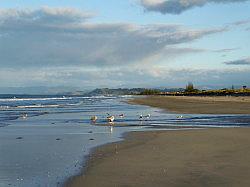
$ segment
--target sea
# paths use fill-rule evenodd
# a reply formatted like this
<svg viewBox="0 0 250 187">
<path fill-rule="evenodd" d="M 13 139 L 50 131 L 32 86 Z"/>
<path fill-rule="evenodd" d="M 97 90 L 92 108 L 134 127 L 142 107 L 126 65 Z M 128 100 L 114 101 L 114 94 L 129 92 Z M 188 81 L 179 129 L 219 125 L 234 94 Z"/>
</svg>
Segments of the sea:
<svg viewBox="0 0 250 187">
<path fill-rule="evenodd" d="M 12 186 L 25 187 L 49 187 L 62 186 L 69 178 L 78 174 L 84 171 L 87 157 L 94 148 L 101 145 L 122 140 L 125 133 L 136 131 L 169 130 L 189 130 L 209 128 L 225 128 L 232 127 L 236 128 L 250 126 L 250 115 L 208 115 L 180 114 L 164 111 L 160 109 L 146 106 L 127 104 L 127 100 L 137 96 L 97 96 L 87 97 L 81 96 L 21 95 L 0 95 L 0 187 Z M 114 123 L 107 122 L 107 116 L 114 115 L 116 117 Z M 97 121 L 93 122 L 90 120 L 91 116 L 97 116 Z"/>
</svg>

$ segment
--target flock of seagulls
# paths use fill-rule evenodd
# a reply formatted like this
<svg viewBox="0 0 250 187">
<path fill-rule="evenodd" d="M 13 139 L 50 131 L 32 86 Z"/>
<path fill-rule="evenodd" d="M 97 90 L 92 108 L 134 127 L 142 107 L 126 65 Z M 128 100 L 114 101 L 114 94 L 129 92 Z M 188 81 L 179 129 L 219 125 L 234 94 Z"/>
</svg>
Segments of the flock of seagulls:
<svg viewBox="0 0 250 187">
<path fill-rule="evenodd" d="M 109 115 L 111 114 L 107 113 L 107 118 L 106 118 L 109 123 L 110 123 L 114 122 L 115 118 L 115 116 L 113 115 Z M 148 120 L 151 116 L 152 115 L 148 114 L 144 116 L 142 115 L 140 115 L 139 118 L 140 121 L 144 120 Z M 96 122 L 98 119 L 98 117 L 96 116 L 91 116 L 90 120 L 93 122 Z M 24 113 L 26 114 L 22 114 L 21 117 L 22 119 L 26 119 L 28 116 L 28 114 Z M 123 114 L 119 114 L 118 116 L 119 118 L 123 118 L 126 116 Z"/>
<path fill-rule="evenodd" d="M 112 123 L 115 121 L 115 116 L 113 115 L 109 115 L 111 114 L 107 113 L 107 119 L 106 117 L 107 121 L 107 122 Z M 151 116 L 152 115 L 148 114 L 144 116 L 142 115 L 139 116 L 139 120 L 141 121 L 145 120 L 149 120 Z M 98 119 L 98 117 L 96 116 L 91 116 L 90 120 L 95 123 Z M 126 116 L 123 114 L 119 114 L 118 116 L 119 118 L 123 118 Z"/>
<path fill-rule="evenodd" d="M 141 114 L 139 117 L 140 122 L 141 121 L 145 121 L 149 120 L 151 116 L 150 114 L 144 115 Z M 115 116 L 113 115 L 109 115 L 111 114 L 107 113 L 107 122 L 112 123 L 115 121 Z M 94 123 L 97 121 L 98 117 L 97 116 L 93 116 L 89 119 Z M 175 117 L 180 120 L 184 118 L 184 116 L 180 115 Z M 123 118 L 126 116 L 124 114 L 121 114 L 116 117 Z"/>
<path fill-rule="evenodd" d="M 140 122 L 141 121 L 145 121 L 149 120 L 151 116 L 150 114 L 144 115 L 141 114 L 139 117 Z M 106 118 L 109 123 L 113 123 L 115 120 L 115 116 L 113 115 L 109 115 L 111 114 L 107 113 L 107 118 Z M 91 116 L 90 121 L 91 119 L 91 122 L 95 123 L 98 119 L 98 117 L 96 116 Z M 22 113 L 21 118 L 26 119 L 28 116 L 28 114 L 23 114 Z M 119 118 L 123 118 L 126 116 L 123 114 L 119 114 L 118 116 Z M 185 118 L 181 115 L 176 117 L 178 118 L 176 119 L 181 119 Z"/>
</svg>

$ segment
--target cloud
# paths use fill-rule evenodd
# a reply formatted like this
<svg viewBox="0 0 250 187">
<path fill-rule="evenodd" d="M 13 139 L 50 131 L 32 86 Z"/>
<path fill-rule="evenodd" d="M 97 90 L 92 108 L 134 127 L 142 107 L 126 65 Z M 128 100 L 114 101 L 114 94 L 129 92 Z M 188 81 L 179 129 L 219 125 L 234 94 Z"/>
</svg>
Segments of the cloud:
<svg viewBox="0 0 250 187">
<path fill-rule="evenodd" d="M 94 16 L 94 14 L 93 13 L 81 11 L 77 9 L 71 8 L 51 8 L 46 6 L 39 9 L 34 10 L 30 9 L 0 9 L 0 19 L 2 24 L 6 24 L 10 26 L 14 24 L 14 23 L 18 24 L 20 21 L 23 25 L 25 23 L 28 25 L 35 24 L 39 24 L 41 25 L 46 24 L 46 25 L 58 23 L 57 24 L 73 23 L 88 19 Z"/>
<path fill-rule="evenodd" d="M 239 26 L 246 25 L 250 23 L 250 19 L 247 19 L 238 21 L 232 23 L 232 25 Z"/>
<path fill-rule="evenodd" d="M 141 0 L 141 5 L 148 11 L 152 11 L 159 12 L 163 14 L 180 14 L 185 11 L 191 9 L 195 7 L 201 7 L 209 3 L 235 3 L 249 1 L 247 0 Z"/>
<path fill-rule="evenodd" d="M 34 10 L 20 9 L 0 9 L 0 67 L 32 67 L 65 66 L 93 66 L 97 67 L 108 66 L 125 66 L 129 64 L 148 62 L 152 63 L 165 57 L 174 56 L 178 50 L 180 55 L 193 52 L 197 52 L 197 49 L 181 49 L 176 45 L 185 44 L 208 35 L 226 31 L 226 28 L 221 28 L 197 30 L 187 28 L 181 25 L 166 24 L 140 25 L 124 23 L 90 23 L 89 20 L 92 15 L 76 9 L 68 8 L 51 8 L 46 7 Z"/>
<path fill-rule="evenodd" d="M 248 58 L 242 59 L 231 61 L 224 62 L 224 64 L 229 65 L 250 65 L 250 57 Z"/>
<path fill-rule="evenodd" d="M 196 85 L 209 85 L 225 87 L 226 85 L 231 86 L 232 84 L 237 85 L 249 85 L 250 79 L 249 72 L 250 74 L 250 69 L 222 69 L 224 70 L 212 69 L 208 70 L 204 69 L 199 69 L 185 68 L 175 69 L 157 66 L 143 66 L 134 68 L 128 67 L 104 68 L 100 69 L 96 68 L 89 69 L 83 68 L 54 68 L 28 69 L 24 68 L 16 69 L 0 69 L 0 80 L 3 82 L 1 86 L 11 87 L 26 86 L 56 86 L 71 85 L 69 86 L 81 87 L 81 89 L 93 89 L 97 87 L 154 87 L 158 86 L 169 87 L 184 87 L 188 81 L 192 81 Z M 14 76 L 17 79 L 13 79 Z"/>
<path fill-rule="evenodd" d="M 241 49 L 239 48 L 225 48 L 223 49 L 213 50 L 213 52 L 220 53 L 225 53 L 235 51 Z"/>
</svg>

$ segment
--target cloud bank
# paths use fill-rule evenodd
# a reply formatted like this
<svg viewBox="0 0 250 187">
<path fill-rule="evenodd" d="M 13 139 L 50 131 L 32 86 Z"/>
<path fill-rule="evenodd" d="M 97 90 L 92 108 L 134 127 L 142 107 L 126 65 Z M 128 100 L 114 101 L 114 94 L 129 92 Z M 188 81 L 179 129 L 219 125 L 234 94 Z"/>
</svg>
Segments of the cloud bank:
<svg viewBox="0 0 250 187">
<path fill-rule="evenodd" d="M 0 69 L 0 80 L 2 81 L 1 86 L 11 87 L 20 86 L 26 87 L 29 86 L 53 86 L 64 85 L 77 86 L 83 89 L 93 89 L 97 87 L 108 87 L 112 88 L 123 87 L 154 87 L 158 86 L 171 87 L 184 87 L 188 81 L 192 81 L 196 85 L 206 85 L 221 86 L 242 85 L 249 85 L 250 79 L 250 69 L 228 69 L 220 70 L 214 69 L 210 70 L 202 69 L 193 69 L 189 68 L 175 69 L 160 67 L 148 67 L 131 68 L 113 68 L 115 69 L 103 68 L 100 73 L 100 69 L 88 69 L 80 68 L 76 69 L 42 68 L 35 71 L 23 68 L 22 69 L 14 70 Z M 19 79 L 12 79 L 16 76 Z"/>
<path fill-rule="evenodd" d="M 159 12 L 163 14 L 180 14 L 185 11 L 191 9 L 195 7 L 201 7 L 209 3 L 236 3 L 250 1 L 248 0 L 141 0 L 141 5 L 148 11 L 152 11 Z"/>
<path fill-rule="evenodd" d="M 209 35 L 225 31 L 223 28 L 196 30 L 179 25 L 168 24 L 140 25 L 124 23 L 90 23 L 89 20 L 94 15 L 82 11 L 70 8 L 51 8 L 46 7 L 34 10 L 20 9 L 8 9 L 0 10 L 0 67 L 25 67 L 64 66 L 121 66 L 138 63 L 149 62 L 153 63 L 156 61 L 166 57 L 194 52 L 198 52 L 196 49 L 175 47 L 180 44 L 185 44 Z"/>
</svg>

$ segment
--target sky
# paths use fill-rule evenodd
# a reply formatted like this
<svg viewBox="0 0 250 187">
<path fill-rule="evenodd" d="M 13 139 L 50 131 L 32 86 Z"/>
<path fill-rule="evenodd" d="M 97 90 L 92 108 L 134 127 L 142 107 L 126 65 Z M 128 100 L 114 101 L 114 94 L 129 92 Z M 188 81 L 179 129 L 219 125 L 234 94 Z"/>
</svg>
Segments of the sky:
<svg viewBox="0 0 250 187">
<path fill-rule="evenodd" d="M 6 87 L 33 87 L 37 86 L 54 87 L 77 87 L 83 90 L 101 87 L 117 88 L 148 87 L 183 87 L 190 81 L 199 87 L 230 87 L 234 85 L 250 85 L 250 0 L 83 0 L 0 0 L 0 89 Z"/>
</svg>

